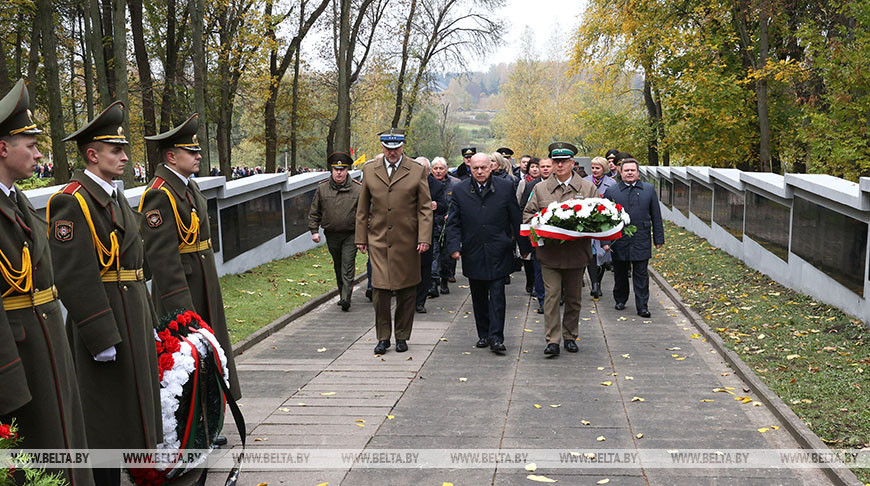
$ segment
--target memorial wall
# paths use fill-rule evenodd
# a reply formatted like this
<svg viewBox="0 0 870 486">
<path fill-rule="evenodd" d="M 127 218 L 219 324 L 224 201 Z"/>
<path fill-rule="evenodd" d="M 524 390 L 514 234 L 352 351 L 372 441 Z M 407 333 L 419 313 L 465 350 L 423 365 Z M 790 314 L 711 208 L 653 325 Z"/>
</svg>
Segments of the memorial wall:
<svg viewBox="0 0 870 486">
<path fill-rule="evenodd" d="M 868 255 L 868 235 L 870 219 L 870 178 L 863 178 L 857 183 L 821 174 L 778 174 L 745 172 L 735 169 L 716 169 L 704 167 L 641 167 L 642 178 L 657 188 L 664 218 L 690 230 L 782 284 L 836 307 L 870 323 L 870 303 L 864 298 L 870 284 L 870 259 Z"/>
</svg>

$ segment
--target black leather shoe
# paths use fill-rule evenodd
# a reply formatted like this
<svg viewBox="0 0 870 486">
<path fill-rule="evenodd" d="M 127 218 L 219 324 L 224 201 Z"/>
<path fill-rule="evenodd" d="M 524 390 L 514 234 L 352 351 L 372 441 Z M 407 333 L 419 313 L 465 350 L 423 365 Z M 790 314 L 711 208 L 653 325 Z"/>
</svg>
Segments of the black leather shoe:
<svg viewBox="0 0 870 486">
<path fill-rule="evenodd" d="M 559 355 L 560 353 L 559 345 L 555 343 L 551 343 L 546 346 L 544 353 L 546 355 Z"/>
<path fill-rule="evenodd" d="M 538 309 L 536 311 L 537 314 L 544 314 L 545 312 L 543 308 L 543 306 L 539 305 Z"/>
<path fill-rule="evenodd" d="M 578 347 L 575 340 L 566 340 L 564 344 L 564 346 L 567 352 L 574 353 L 578 352 Z"/>
<path fill-rule="evenodd" d="M 497 352 L 501 353 L 506 351 L 506 349 L 505 345 L 501 342 L 493 342 L 490 346 L 490 347 L 493 352 Z"/>
<path fill-rule="evenodd" d="M 617 302 L 615 305 L 615 309 L 620 311 L 625 309 L 625 304 L 623 303 Z"/>
<path fill-rule="evenodd" d="M 214 445 L 219 446 L 227 445 L 228 441 L 226 437 L 227 436 L 220 435 L 216 435 L 214 441 Z"/>
<path fill-rule="evenodd" d="M 437 280 L 433 280 L 433 282 L 428 292 L 428 297 L 431 298 L 435 298 L 439 297 L 438 282 Z"/>
<path fill-rule="evenodd" d="M 642 317 L 647 318 L 651 317 L 651 313 L 646 309 L 643 309 L 638 311 L 638 315 Z"/>
<path fill-rule="evenodd" d="M 409 349 L 405 340 L 398 340 L 397 338 L 396 343 L 396 352 L 400 353 L 405 352 Z"/>
<path fill-rule="evenodd" d="M 488 343 L 486 338 L 482 338 L 478 340 L 475 346 L 478 348 L 483 348 L 487 347 Z"/>
<path fill-rule="evenodd" d="M 391 347 L 390 346 L 390 341 L 388 340 L 383 340 L 378 342 L 378 343 L 374 349 L 374 354 L 379 354 L 381 355 L 386 353 L 387 348 Z"/>
<path fill-rule="evenodd" d="M 600 283 L 596 282 L 593 282 L 591 288 L 591 296 L 595 298 L 598 298 L 602 296 L 601 288 L 600 287 Z"/>
<path fill-rule="evenodd" d="M 365 297 L 370 301 L 372 301 L 372 289 L 367 289 L 365 292 Z"/>
<path fill-rule="evenodd" d="M 427 313 L 427 311 L 423 305 L 417 305 L 416 308 L 416 312 L 419 313 Z"/>
<path fill-rule="evenodd" d="M 347 312 L 348 312 L 351 306 L 351 302 L 349 301 L 342 301 L 341 306 L 342 311 Z"/>
<path fill-rule="evenodd" d="M 447 278 L 443 278 L 442 277 L 441 282 L 440 293 L 446 295 L 450 293 L 450 291 L 448 285 L 448 280 Z"/>
<path fill-rule="evenodd" d="M 343 300 L 340 300 L 335 304 L 339 306 L 343 305 L 344 301 Z"/>
</svg>

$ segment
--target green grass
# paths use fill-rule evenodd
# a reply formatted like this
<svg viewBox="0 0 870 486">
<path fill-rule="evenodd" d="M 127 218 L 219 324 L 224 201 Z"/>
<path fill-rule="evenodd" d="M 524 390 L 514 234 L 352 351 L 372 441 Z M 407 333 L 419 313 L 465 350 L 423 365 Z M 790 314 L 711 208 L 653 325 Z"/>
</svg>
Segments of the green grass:
<svg viewBox="0 0 870 486">
<path fill-rule="evenodd" d="M 335 279 L 331 257 L 325 245 L 309 251 L 265 264 L 241 274 L 224 276 L 220 280 L 230 337 L 234 344 L 242 340 L 279 317 L 288 313 L 321 294 L 335 288 Z M 364 273 L 367 256 L 358 252 L 356 262 L 356 274 Z"/>
<path fill-rule="evenodd" d="M 759 377 L 831 448 L 870 448 L 870 352 L 867 342 L 870 330 L 858 320 L 837 309 L 782 286 L 690 232 L 666 222 L 666 246 L 655 255 L 651 263 L 681 295 L 684 301 L 703 317 L 706 321 Z M 852 470 L 864 484 L 870 482 L 870 469 Z"/>
</svg>

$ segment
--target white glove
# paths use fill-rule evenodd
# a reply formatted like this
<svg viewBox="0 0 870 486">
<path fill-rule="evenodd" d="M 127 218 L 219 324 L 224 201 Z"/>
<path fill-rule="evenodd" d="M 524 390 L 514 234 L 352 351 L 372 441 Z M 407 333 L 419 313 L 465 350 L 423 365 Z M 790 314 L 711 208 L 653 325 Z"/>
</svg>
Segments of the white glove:
<svg viewBox="0 0 870 486">
<path fill-rule="evenodd" d="M 117 352 L 115 346 L 112 346 L 98 353 L 94 356 L 94 360 L 100 362 L 108 362 L 116 360 Z"/>
</svg>

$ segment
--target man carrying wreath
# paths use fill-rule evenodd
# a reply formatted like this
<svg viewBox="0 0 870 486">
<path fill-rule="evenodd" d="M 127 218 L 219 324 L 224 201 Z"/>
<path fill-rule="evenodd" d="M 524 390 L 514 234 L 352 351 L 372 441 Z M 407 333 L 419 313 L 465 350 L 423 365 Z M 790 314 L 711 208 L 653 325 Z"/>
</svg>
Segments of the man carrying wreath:
<svg viewBox="0 0 870 486">
<path fill-rule="evenodd" d="M 537 247 L 536 254 L 541 266 L 545 292 L 544 307 L 547 345 L 544 354 L 557 356 L 560 352 L 559 342 L 563 340 L 566 351 L 574 353 L 578 351 L 576 340 L 578 334 L 579 318 L 581 307 L 581 283 L 584 270 L 592 257 L 591 239 L 576 239 L 558 244 L 552 243 Z M 529 223 L 534 215 L 552 203 L 575 199 L 592 198 L 600 196 L 595 185 L 573 174 L 573 157 L 578 152 L 575 146 L 566 142 L 554 142 L 548 146 L 549 156 L 554 162 L 554 175 L 537 184 L 523 211 L 523 223 Z M 564 291 L 564 316 L 560 318 L 560 297 Z"/>
</svg>

